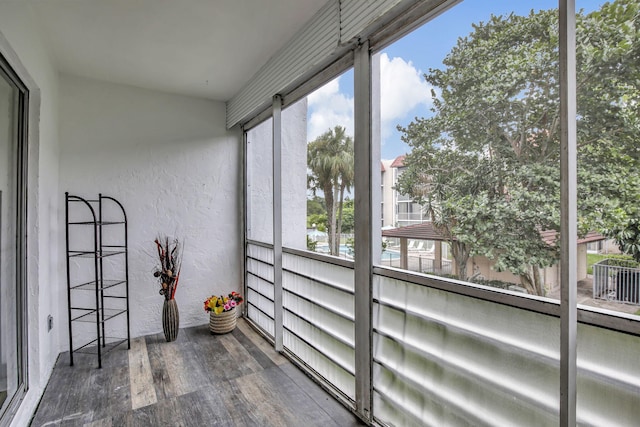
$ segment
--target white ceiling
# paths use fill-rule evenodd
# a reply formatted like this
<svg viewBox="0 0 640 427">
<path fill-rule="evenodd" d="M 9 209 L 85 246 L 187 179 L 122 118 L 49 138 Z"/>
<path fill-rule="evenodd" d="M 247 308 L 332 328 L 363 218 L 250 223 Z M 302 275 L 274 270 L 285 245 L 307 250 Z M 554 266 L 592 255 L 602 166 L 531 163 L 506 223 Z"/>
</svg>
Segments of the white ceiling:
<svg viewBox="0 0 640 427">
<path fill-rule="evenodd" d="M 42 34 L 53 54 L 55 63 L 61 72 L 118 83 L 175 93 L 226 101 L 238 92 L 263 64 L 285 44 L 327 0 L 30 0 L 40 22 Z"/>
</svg>

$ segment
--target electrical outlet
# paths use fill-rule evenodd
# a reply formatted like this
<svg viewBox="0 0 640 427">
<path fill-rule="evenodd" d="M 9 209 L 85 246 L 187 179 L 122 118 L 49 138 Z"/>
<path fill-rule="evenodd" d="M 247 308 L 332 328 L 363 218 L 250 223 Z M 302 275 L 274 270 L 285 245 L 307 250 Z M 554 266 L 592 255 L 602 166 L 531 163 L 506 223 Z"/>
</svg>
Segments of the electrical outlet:
<svg viewBox="0 0 640 427">
<path fill-rule="evenodd" d="M 50 315 L 48 315 L 47 322 L 48 331 L 50 331 L 53 327 L 53 317 Z"/>
</svg>

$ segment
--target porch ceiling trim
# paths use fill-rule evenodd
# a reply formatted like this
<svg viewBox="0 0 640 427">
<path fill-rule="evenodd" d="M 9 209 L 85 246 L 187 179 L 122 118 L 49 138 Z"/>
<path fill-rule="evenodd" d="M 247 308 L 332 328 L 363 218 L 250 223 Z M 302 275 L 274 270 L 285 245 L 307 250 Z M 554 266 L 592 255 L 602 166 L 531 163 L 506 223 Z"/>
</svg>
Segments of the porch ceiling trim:
<svg viewBox="0 0 640 427">
<path fill-rule="evenodd" d="M 278 94 L 284 96 L 342 57 L 359 43 L 400 16 L 413 10 L 417 5 L 433 9 L 441 7 L 444 3 L 454 3 L 458 0 L 431 0 L 427 2 L 418 0 L 381 0 L 374 2 L 366 0 L 330 0 L 319 10 L 303 29 L 299 32 L 255 74 L 245 87 L 227 103 L 227 127 L 230 128 L 239 123 L 245 124 L 270 106 L 272 97 Z M 424 12 L 414 14 L 402 23 L 407 26 L 424 17 Z"/>
</svg>

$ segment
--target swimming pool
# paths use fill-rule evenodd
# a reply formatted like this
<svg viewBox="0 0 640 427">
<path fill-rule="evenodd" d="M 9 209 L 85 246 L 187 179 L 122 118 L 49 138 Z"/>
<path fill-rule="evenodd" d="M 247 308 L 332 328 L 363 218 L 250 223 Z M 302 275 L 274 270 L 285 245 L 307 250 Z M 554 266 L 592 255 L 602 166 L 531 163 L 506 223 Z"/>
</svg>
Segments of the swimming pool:
<svg viewBox="0 0 640 427">
<path fill-rule="evenodd" d="M 399 260 L 400 258 L 400 253 L 395 251 L 385 250 L 384 250 L 381 255 L 381 259 L 382 261 L 386 261 Z"/>
<path fill-rule="evenodd" d="M 350 247 L 346 245 L 340 245 L 339 249 L 340 251 L 340 255 L 343 256 L 347 255 L 352 257 L 354 253 Z M 329 253 L 329 248 L 327 244 L 323 244 L 321 245 L 317 245 L 316 250 L 316 252 L 325 253 Z"/>
<path fill-rule="evenodd" d="M 386 261 L 400 260 L 400 253 L 396 251 L 384 250 L 381 255 L 381 260 Z M 340 245 L 340 256 L 349 258 L 353 258 L 354 254 L 353 250 L 349 246 L 345 245 Z M 325 245 L 318 245 L 316 248 L 316 252 L 325 253 L 329 253 L 328 245 L 324 244 Z"/>
</svg>

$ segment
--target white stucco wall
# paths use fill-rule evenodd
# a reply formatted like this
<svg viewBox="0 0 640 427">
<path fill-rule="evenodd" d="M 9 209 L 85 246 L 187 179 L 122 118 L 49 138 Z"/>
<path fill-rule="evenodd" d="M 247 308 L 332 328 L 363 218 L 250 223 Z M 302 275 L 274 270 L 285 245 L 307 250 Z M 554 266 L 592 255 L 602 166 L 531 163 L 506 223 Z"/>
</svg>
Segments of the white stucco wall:
<svg viewBox="0 0 640 427">
<path fill-rule="evenodd" d="M 248 239 L 270 244 L 273 244 L 273 120 L 270 118 L 247 131 L 247 235 Z"/>
<path fill-rule="evenodd" d="M 59 206 L 58 187 L 58 161 L 59 157 L 57 104 L 58 100 L 58 86 L 57 75 L 38 30 L 38 26 L 28 2 L 0 2 L 0 50 L 30 90 L 29 132 L 28 233 L 28 260 L 27 264 L 28 296 L 28 351 L 29 389 L 11 425 L 22 426 L 27 424 L 45 386 L 60 349 L 60 332 L 66 326 L 63 320 L 65 295 L 60 280 L 61 257 L 59 251 L 61 236 L 58 219 Z M 50 313 L 54 318 L 54 328 L 49 332 L 46 327 L 46 319 Z"/>
<path fill-rule="evenodd" d="M 282 243 L 284 247 L 306 250 L 306 233 L 307 155 L 307 99 L 306 97 L 283 110 L 282 115 L 282 220 L 283 224 L 282 235 Z"/>
<path fill-rule="evenodd" d="M 582 280 L 587 278 L 587 243 L 583 244 L 578 244 L 576 258 L 577 256 L 577 280 Z"/>
<path fill-rule="evenodd" d="M 306 250 L 306 207 L 307 119 L 307 100 L 304 98 L 282 110 L 281 172 L 282 222 L 282 243 L 284 247 Z M 273 200 L 274 196 L 273 181 L 273 120 L 270 118 L 247 131 L 247 211 L 247 239 L 273 244 Z"/>
<path fill-rule="evenodd" d="M 180 283 L 176 295 L 180 313 L 180 327 L 186 327 L 205 323 L 209 320 L 201 305 L 208 295 L 241 291 L 242 179 L 240 131 L 225 130 L 225 103 L 162 93 L 66 75 L 60 75 L 60 130 L 61 152 L 60 201 L 65 191 L 82 196 L 95 197 L 99 192 L 117 198 L 127 210 L 129 226 L 129 262 L 131 325 L 132 337 L 161 332 L 161 313 L 163 297 L 158 294 L 159 286 L 152 275 L 156 260 L 154 239 L 159 233 L 184 239 L 184 256 Z M 58 226 L 63 226 L 62 216 Z"/>
</svg>

